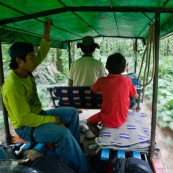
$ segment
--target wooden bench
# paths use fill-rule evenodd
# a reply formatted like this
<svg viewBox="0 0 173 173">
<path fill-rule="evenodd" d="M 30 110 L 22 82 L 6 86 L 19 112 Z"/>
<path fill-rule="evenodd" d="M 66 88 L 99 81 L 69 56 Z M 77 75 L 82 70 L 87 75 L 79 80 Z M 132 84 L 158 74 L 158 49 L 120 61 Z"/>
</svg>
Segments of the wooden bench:
<svg viewBox="0 0 173 173">
<path fill-rule="evenodd" d="M 94 94 L 91 90 L 90 87 L 81 87 L 71 86 L 73 87 L 65 86 L 48 86 L 47 89 L 49 91 L 50 95 L 50 99 L 52 100 L 53 104 L 54 107 L 63 106 L 67 106 L 79 108 L 88 109 L 100 109 L 102 105 L 102 97 L 101 93 Z M 137 107 L 139 107 L 140 97 L 138 99 L 130 98 L 130 108 L 132 108 L 135 104 L 136 102 Z M 136 88 L 139 95 L 139 97 L 142 90 L 142 88 L 138 87 Z"/>
</svg>

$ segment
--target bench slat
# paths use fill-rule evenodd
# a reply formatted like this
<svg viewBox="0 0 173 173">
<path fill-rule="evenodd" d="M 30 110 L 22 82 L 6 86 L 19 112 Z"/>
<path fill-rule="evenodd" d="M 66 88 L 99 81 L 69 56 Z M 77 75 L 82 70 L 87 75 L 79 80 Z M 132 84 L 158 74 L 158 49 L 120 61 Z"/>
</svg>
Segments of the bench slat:
<svg viewBox="0 0 173 173">
<path fill-rule="evenodd" d="M 102 149 L 101 154 L 101 160 L 109 160 L 110 149 Z"/>
<path fill-rule="evenodd" d="M 134 151 L 132 152 L 133 156 L 134 157 L 140 159 L 141 159 L 141 153 L 136 151 Z"/>
<path fill-rule="evenodd" d="M 118 150 L 117 153 L 117 157 L 120 158 L 125 158 L 125 151 L 123 150 Z"/>
</svg>

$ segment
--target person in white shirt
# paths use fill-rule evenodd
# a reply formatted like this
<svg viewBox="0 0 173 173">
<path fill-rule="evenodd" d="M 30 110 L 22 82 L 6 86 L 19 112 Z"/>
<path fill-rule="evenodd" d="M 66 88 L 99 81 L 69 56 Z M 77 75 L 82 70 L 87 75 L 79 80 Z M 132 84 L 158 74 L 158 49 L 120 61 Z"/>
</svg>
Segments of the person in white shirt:
<svg viewBox="0 0 173 173">
<path fill-rule="evenodd" d="M 69 74 L 69 86 L 91 86 L 95 83 L 98 78 L 104 76 L 105 74 L 105 68 L 104 64 L 100 61 L 95 59 L 94 58 L 92 55 L 96 48 L 98 48 L 99 50 L 100 46 L 96 43 L 95 44 L 93 37 L 89 36 L 85 36 L 82 40 L 82 43 L 77 43 L 77 47 L 81 49 L 84 54 L 83 56 L 72 63 L 71 68 Z"/>
</svg>

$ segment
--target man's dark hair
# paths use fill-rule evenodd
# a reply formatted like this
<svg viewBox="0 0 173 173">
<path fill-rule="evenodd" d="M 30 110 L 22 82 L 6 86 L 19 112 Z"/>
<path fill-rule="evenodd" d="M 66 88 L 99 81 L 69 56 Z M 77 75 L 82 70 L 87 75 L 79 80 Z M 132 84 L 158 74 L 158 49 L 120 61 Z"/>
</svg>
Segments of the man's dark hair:
<svg viewBox="0 0 173 173">
<path fill-rule="evenodd" d="M 106 67 L 109 72 L 109 73 L 116 74 L 120 74 L 124 72 L 126 65 L 126 60 L 124 56 L 122 54 L 118 53 L 113 53 L 115 54 L 110 55 L 107 60 L 106 65 Z"/>
<path fill-rule="evenodd" d="M 17 42 L 13 44 L 12 44 L 8 51 L 9 54 L 11 58 L 11 63 L 9 65 L 11 69 L 16 69 L 18 68 L 18 64 L 16 60 L 16 57 L 18 57 L 22 60 L 26 62 L 26 58 L 27 54 L 34 51 L 34 47 L 31 43 L 23 42 Z"/>
<path fill-rule="evenodd" d="M 18 64 L 16 60 L 16 58 L 12 58 L 14 59 L 11 59 L 11 61 L 9 65 L 10 69 L 14 69 L 13 70 L 18 68 Z M 26 58 L 27 54 L 20 56 L 19 58 L 25 62 L 26 62 Z"/>
<path fill-rule="evenodd" d="M 85 47 L 87 46 L 81 46 L 81 49 L 83 53 L 93 53 L 94 52 L 96 48 L 95 45 L 91 45 L 89 46 Z"/>
</svg>

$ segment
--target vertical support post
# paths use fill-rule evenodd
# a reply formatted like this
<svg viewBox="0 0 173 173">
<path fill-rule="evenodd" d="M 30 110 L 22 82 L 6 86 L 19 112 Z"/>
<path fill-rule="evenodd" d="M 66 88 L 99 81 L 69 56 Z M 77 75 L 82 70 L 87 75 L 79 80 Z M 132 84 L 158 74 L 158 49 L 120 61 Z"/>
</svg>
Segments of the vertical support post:
<svg viewBox="0 0 173 173">
<path fill-rule="evenodd" d="M 156 126 L 157 109 L 157 101 L 158 85 L 158 74 L 159 58 L 159 47 L 160 31 L 160 12 L 156 12 L 155 15 L 155 43 L 154 41 L 155 47 L 155 72 L 153 84 L 153 93 L 152 108 L 152 112 L 151 129 L 151 133 L 150 150 L 149 155 L 150 161 L 151 161 L 154 155 L 155 145 Z"/>
<path fill-rule="evenodd" d="M 11 144 L 11 136 L 9 128 L 8 114 L 6 109 L 3 103 L 3 102 L 2 100 L 3 115 L 4 119 L 5 135 L 5 141 L 7 145 Z M 2 50 L 1 39 L 0 42 L 0 87 L 3 85 L 4 81 L 4 76 L 3 67 L 2 54 Z M 2 98 L 1 96 L 0 98 Z"/>
<path fill-rule="evenodd" d="M 135 57 L 134 68 L 134 73 L 136 73 L 137 69 L 136 71 L 137 67 L 137 48 L 138 50 L 137 45 L 137 41 L 138 41 L 136 37 L 135 41 L 135 45 L 134 50 Z"/>
<path fill-rule="evenodd" d="M 69 58 L 69 71 L 71 67 L 71 51 L 70 42 L 68 42 L 68 46 Z"/>
</svg>

